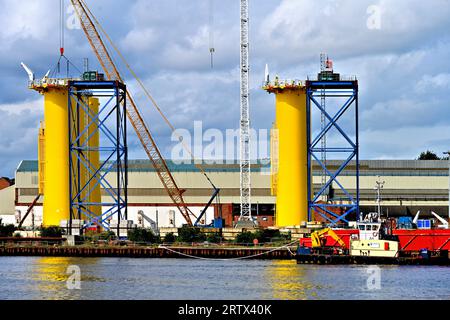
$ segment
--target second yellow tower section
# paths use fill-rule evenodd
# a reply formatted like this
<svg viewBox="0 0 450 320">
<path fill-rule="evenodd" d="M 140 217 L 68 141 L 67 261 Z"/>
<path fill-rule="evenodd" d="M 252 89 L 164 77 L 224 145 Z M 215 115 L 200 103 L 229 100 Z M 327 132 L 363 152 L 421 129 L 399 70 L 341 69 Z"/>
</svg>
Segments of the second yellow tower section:
<svg viewBox="0 0 450 320">
<path fill-rule="evenodd" d="M 296 83 L 286 84 L 279 84 L 277 80 L 273 85 L 268 85 L 263 88 L 267 91 L 276 95 L 276 116 L 274 127 L 275 132 L 271 137 L 276 137 L 276 141 L 272 141 L 272 166 L 276 168 L 272 173 L 274 175 L 272 181 L 277 186 L 272 188 L 276 196 L 276 226 L 280 227 L 295 226 L 299 225 L 303 222 L 308 220 L 308 180 L 307 123 L 306 100 L 306 90 L 304 85 Z"/>
</svg>

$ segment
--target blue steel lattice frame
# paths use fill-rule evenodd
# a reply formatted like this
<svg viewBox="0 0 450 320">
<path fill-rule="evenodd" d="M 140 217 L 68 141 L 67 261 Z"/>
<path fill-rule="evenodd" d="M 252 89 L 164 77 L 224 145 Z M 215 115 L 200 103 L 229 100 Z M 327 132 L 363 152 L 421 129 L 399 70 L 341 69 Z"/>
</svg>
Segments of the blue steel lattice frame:
<svg viewBox="0 0 450 320">
<path fill-rule="evenodd" d="M 308 218 L 310 222 L 314 212 L 321 216 L 332 225 L 342 222 L 349 222 L 346 218 L 349 214 L 354 212 L 359 213 L 359 201 L 360 197 L 359 188 L 359 134 L 358 111 L 358 83 L 355 79 L 354 81 L 306 81 L 307 99 L 307 111 L 308 171 Z M 348 147 L 317 147 L 324 135 L 332 128 L 335 128 L 348 144 Z M 348 167 L 353 159 L 355 162 L 355 182 L 356 190 L 352 195 L 338 180 L 339 175 Z M 347 155 L 336 171 L 332 172 L 322 160 L 316 155 L 322 152 L 329 153 L 341 153 Z M 344 195 L 340 200 L 348 203 L 319 203 L 318 200 L 323 196 L 327 189 L 334 182 L 340 189 Z M 315 105 L 321 114 L 324 114 L 327 120 L 327 124 L 317 135 L 313 136 L 311 130 L 311 110 Z M 319 191 L 314 194 L 314 190 L 312 168 L 312 160 L 315 160 L 326 173 L 329 178 L 324 185 L 321 185 Z M 339 119 L 351 108 L 354 108 L 355 116 L 355 137 L 352 139 L 348 133 L 338 123 Z M 320 98 L 323 94 L 326 98 L 341 98 L 346 100 L 334 115 L 330 114 L 329 109 L 325 110 L 322 107 L 320 102 L 315 98 Z M 344 214 L 338 214 L 332 211 L 333 208 L 344 208 Z"/>
<path fill-rule="evenodd" d="M 118 220 L 127 220 L 127 196 L 128 176 L 127 172 L 128 164 L 126 105 L 126 87 L 123 83 L 116 81 L 69 81 L 69 156 L 70 214 L 69 231 L 71 230 L 72 220 L 77 219 L 88 220 L 82 228 L 87 228 L 93 225 L 98 225 L 109 231 L 109 219 L 116 215 Z M 99 185 L 111 201 L 90 202 L 89 198 L 93 191 Z M 96 133 L 101 134 L 104 141 L 97 147 L 92 147 L 87 143 Z M 86 153 L 97 151 L 103 159 L 97 166 L 91 162 Z M 93 112 L 86 100 L 88 98 L 98 98 L 100 103 L 98 113 Z M 108 174 L 112 175 L 116 174 L 116 183 L 114 187 L 107 179 Z M 79 120 L 80 111 L 83 111 L 87 119 L 84 127 Z M 102 213 L 99 217 L 93 212 L 92 207 L 99 207 Z M 88 177 L 83 180 L 81 178 L 81 168 L 85 169 Z M 104 206 L 106 209 L 103 213 Z"/>
</svg>

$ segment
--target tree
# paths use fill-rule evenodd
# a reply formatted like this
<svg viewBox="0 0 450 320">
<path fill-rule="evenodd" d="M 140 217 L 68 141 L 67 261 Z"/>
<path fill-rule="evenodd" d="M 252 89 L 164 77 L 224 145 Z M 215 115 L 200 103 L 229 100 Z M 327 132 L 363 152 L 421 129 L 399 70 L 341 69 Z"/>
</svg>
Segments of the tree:
<svg viewBox="0 0 450 320">
<path fill-rule="evenodd" d="M 11 237 L 16 229 L 14 225 L 10 224 L 11 225 L 3 225 L 1 218 L 0 221 L 0 237 Z"/>
<path fill-rule="evenodd" d="M 57 226 L 50 226 L 46 227 L 42 227 L 41 230 L 41 237 L 61 237 L 63 233 L 63 229 Z"/>
<path fill-rule="evenodd" d="M 116 238 L 115 233 L 112 231 L 104 231 L 98 235 L 98 239 L 101 240 L 108 240 L 106 241 L 112 240 Z"/>
<path fill-rule="evenodd" d="M 175 242 L 176 238 L 174 234 L 172 233 L 167 233 L 164 239 L 164 242 L 168 243 L 172 243 Z"/>
<path fill-rule="evenodd" d="M 236 243 L 240 243 L 245 244 L 253 243 L 253 240 L 257 238 L 257 235 L 254 233 L 247 231 L 243 231 L 236 236 Z"/>
<path fill-rule="evenodd" d="M 152 231 L 149 229 L 135 228 L 137 229 L 128 230 L 128 240 L 135 242 L 148 243 L 158 243 L 158 237 L 154 235 Z"/>
<path fill-rule="evenodd" d="M 425 152 L 423 152 L 419 155 L 418 160 L 440 160 L 440 159 L 437 155 L 437 154 L 432 151 L 428 150 Z"/>
<path fill-rule="evenodd" d="M 216 232 L 207 235 L 206 240 L 211 243 L 220 243 L 222 241 L 222 237 L 220 233 Z"/>
<path fill-rule="evenodd" d="M 279 230 L 277 229 L 260 229 L 255 233 L 256 237 L 260 243 L 271 242 L 272 239 L 279 239 L 281 238 L 281 234 Z"/>
<path fill-rule="evenodd" d="M 187 226 L 183 226 L 183 227 L 179 229 L 178 236 L 178 241 L 181 242 L 202 242 L 206 240 L 206 235 L 198 228 Z"/>
</svg>

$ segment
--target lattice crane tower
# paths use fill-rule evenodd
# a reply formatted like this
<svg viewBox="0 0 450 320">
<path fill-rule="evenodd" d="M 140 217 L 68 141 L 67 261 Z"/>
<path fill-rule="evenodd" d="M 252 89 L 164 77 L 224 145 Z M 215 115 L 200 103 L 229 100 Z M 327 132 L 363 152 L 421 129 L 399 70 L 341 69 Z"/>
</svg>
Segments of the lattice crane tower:
<svg viewBox="0 0 450 320">
<path fill-rule="evenodd" d="M 249 19 L 248 0 L 241 0 L 240 11 L 241 23 L 240 34 L 240 48 L 241 46 L 240 63 L 241 85 L 240 92 L 241 96 L 240 105 L 240 213 L 241 211 L 239 221 L 252 221 L 251 212 L 251 185 L 250 162 L 250 130 L 249 107 Z"/>
</svg>

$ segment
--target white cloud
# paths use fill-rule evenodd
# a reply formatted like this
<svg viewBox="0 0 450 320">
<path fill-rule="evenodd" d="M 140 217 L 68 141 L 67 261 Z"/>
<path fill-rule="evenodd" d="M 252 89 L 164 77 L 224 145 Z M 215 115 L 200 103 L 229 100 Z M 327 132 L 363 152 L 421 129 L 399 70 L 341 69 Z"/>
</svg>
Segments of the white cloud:
<svg viewBox="0 0 450 320">
<path fill-rule="evenodd" d="M 41 99 L 36 101 L 22 102 L 15 104 L 4 104 L 0 105 L 0 118 L 2 121 L 0 139 L 0 168 L 2 168 L 0 175 L 5 175 L 12 176 L 13 172 L 20 160 L 27 159 L 35 159 L 37 156 L 37 141 L 39 121 L 43 119 L 43 107 Z"/>
<path fill-rule="evenodd" d="M 49 0 L 27 1 L 1 0 L 0 22 L 2 20 L 2 28 L 0 28 L 0 37 L 3 43 L 9 43 L 20 39 L 23 40 L 31 38 L 41 40 L 45 40 L 52 31 L 57 30 L 58 19 L 48 19 L 49 13 L 57 14 L 59 5 L 54 1 Z"/>
<path fill-rule="evenodd" d="M 438 74 L 433 76 L 429 75 L 424 75 L 421 80 L 417 83 L 415 88 L 417 92 L 421 93 L 425 93 L 429 89 L 433 90 L 434 89 L 442 89 L 440 90 L 450 89 L 450 73 L 440 73 Z"/>
<path fill-rule="evenodd" d="M 129 32 L 121 42 L 121 46 L 128 52 L 133 51 L 143 54 L 156 46 L 159 39 L 157 31 L 152 28 L 145 28 L 143 29 L 134 29 Z"/>
<path fill-rule="evenodd" d="M 27 101 L 7 104 L 0 104 L 0 111 L 1 111 L 9 115 L 19 115 L 25 112 L 30 114 L 34 114 L 43 115 L 43 96 L 42 98 L 31 101 Z"/>
<path fill-rule="evenodd" d="M 270 55 L 277 55 L 284 54 L 286 58 L 284 63 L 308 59 L 324 51 L 329 53 L 336 57 L 351 57 L 366 54 L 374 54 L 400 52 L 426 43 L 431 39 L 430 34 L 434 30 L 449 28 L 450 3 L 445 0 L 439 0 L 431 2 L 399 0 L 395 1 L 379 1 L 375 3 L 371 0 L 359 1 L 343 0 L 338 2 L 334 1 L 312 1 L 304 0 L 294 1 L 284 0 L 274 12 L 263 18 L 258 30 L 258 51 L 264 51 Z M 381 11 L 381 28 L 374 30 L 367 28 L 367 8 L 372 5 L 378 5 Z"/>
</svg>

